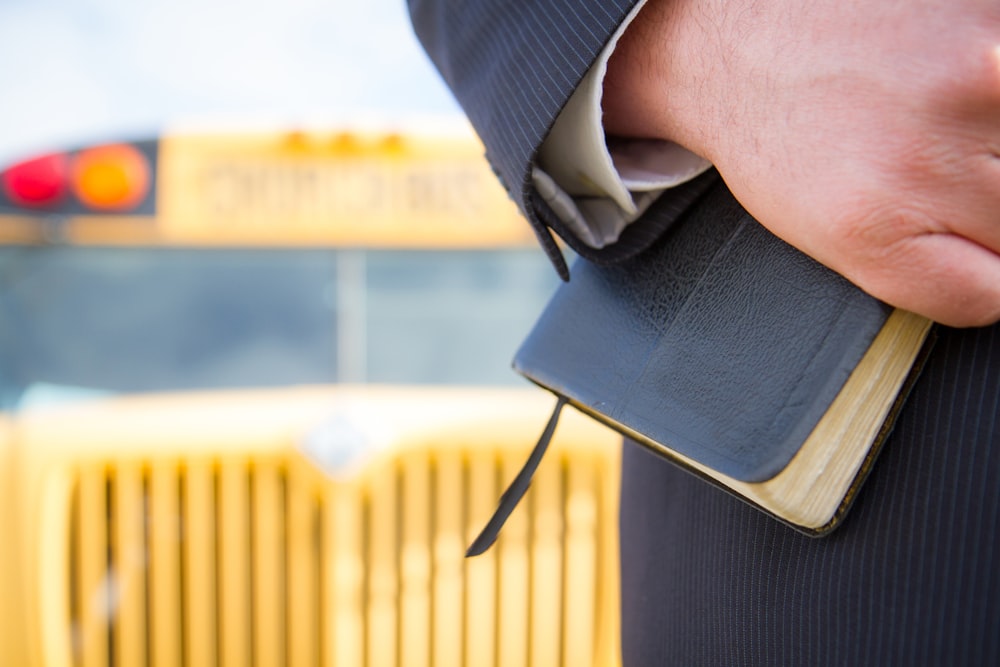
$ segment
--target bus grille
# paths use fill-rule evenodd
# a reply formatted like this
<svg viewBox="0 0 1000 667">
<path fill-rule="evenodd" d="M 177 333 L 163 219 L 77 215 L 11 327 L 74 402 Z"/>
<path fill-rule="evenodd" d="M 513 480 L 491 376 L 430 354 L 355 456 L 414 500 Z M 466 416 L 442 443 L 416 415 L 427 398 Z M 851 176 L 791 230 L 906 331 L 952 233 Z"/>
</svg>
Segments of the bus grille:
<svg viewBox="0 0 1000 667">
<path fill-rule="evenodd" d="M 323 482 L 282 460 L 236 460 L 109 463 L 77 471 L 70 514 L 68 600 L 74 661 L 79 667 L 185 666 L 400 667 L 598 665 L 609 628 L 600 619 L 616 614 L 598 582 L 615 575 L 605 547 L 616 518 L 606 511 L 607 472 L 598 460 L 573 460 L 552 452 L 494 549 L 475 559 L 463 559 L 464 548 L 492 512 L 504 484 L 515 475 L 522 456 L 481 451 L 404 456 L 380 473 L 355 482 Z"/>
</svg>

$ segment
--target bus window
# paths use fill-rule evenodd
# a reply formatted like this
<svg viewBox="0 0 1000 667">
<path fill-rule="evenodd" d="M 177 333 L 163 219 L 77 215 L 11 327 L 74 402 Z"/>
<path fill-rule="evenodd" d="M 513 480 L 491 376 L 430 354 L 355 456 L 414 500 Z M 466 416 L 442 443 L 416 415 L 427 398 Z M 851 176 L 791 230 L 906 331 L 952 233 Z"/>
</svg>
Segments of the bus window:
<svg viewBox="0 0 1000 667">
<path fill-rule="evenodd" d="M 8 409 L 39 396 L 80 396 L 90 392 L 121 393 L 344 382 L 408 384 L 508 384 L 520 381 L 508 368 L 513 351 L 555 286 L 555 276 L 539 252 L 527 249 L 421 251 L 325 249 L 219 249 L 11 246 L 0 248 L 0 396 Z"/>
</svg>

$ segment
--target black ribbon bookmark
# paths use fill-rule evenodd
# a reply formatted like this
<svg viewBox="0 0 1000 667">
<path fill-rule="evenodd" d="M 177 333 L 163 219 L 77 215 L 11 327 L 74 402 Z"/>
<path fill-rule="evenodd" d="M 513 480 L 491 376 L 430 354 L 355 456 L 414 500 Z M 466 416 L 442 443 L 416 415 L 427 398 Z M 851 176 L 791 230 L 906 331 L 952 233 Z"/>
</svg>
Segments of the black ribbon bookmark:
<svg viewBox="0 0 1000 667">
<path fill-rule="evenodd" d="M 523 467 L 502 495 L 496 510 L 486 525 L 467 550 L 465 556 L 470 557 L 482 554 L 495 542 L 503 525 L 529 488 L 531 480 L 547 449 L 556 428 L 561 411 L 567 401 L 566 397 L 560 396 L 546 427 Z"/>
</svg>

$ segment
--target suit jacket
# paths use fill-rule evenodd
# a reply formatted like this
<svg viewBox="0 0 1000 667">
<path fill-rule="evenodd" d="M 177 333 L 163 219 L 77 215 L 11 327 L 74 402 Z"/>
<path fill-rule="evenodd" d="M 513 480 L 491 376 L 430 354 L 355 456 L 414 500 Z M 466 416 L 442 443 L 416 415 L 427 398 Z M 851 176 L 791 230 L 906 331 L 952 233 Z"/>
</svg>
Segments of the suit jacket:
<svg viewBox="0 0 1000 667">
<path fill-rule="evenodd" d="M 617 262 L 637 254 L 649 246 L 716 177 L 714 171 L 665 195 L 669 199 L 661 214 L 628 226 L 618 242 L 598 251 L 578 241 L 534 189 L 530 173 L 539 148 L 569 98 L 637 0 L 527 2 L 523 0 L 470 1 L 409 0 L 409 6 L 416 33 L 486 146 L 486 157 L 506 191 L 532 225 L 541 244 L 564 280 L 568 278 L 568 270 L 550 232 L 554 231 L 579 254 L 597 263 Z"/>
<path fill-rule="evenodd" d="M 621 506 L 622 642 L 626 665 L 1000 665 L 1000 401 L 1000 325 L 970 330 L 941 329 L 939 340 L 845 526 L 823 539 L 807 538 L 635 446 L 625 446 Z M 585 258 L 610 263 L 643 250 L 675 217 L 670 206 L 653 208 L 667 213 L 631 224 L 619 242 L 599 252 L 579 245 L 533 190 L 530 175 L 537 150 L 572 92 L 634 4 L 634 0 L 409 0 L 415 30 L 482 138 L 496 174 L 529 219 L 547 252 L 566 277 L 566 268 L 549 231 L 555 231 Z M 699 183 L 665 194 L 680 212 Z"/>
</svg>

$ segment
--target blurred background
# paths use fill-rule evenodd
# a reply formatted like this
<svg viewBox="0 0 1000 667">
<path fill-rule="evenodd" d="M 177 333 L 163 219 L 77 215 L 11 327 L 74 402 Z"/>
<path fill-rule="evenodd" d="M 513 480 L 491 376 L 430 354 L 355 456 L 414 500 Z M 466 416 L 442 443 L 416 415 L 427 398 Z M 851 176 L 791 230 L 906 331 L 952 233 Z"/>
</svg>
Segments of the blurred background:
<svg viewBox="0 0 1000 667">
<path fill-rule="evenodd" d="M 79 369 L 40 383 L 41 372 L 26 372 L 29 398 L 39 396 L 38 387 L 62 386 L 60 397 L 73 386 L 120 391 L 287 384 L 330 381 L 512 383 L 508 359 L 556 282 L 540 254 L 523 242 L 517 256 L 497 261 L 481 253 L 464 256 L 397 253 L 349 256 L 312 237 L 304 245 L 288 236 L 269 246 L 299 245 L 302 252 L 232 253 L 124 252 L 105 248 L 50 248 L 31 257 L 46 288 L 25 279 L 18 253 L 9 249 L 1 255 L 7 274 L 20 273 L 0 301 L 19 345 L 0 351 L 0 406 L 5 405 L 4 358 L 56 358 Z M 50 152 L 68 151 L 113 142 L 154 141 L 144 149 L 155 162 L 160 140 L 177 132 L 272 133 L 318 132 L 305 140 L 315 161 L 302 163 L 294 148 L 276 147 L 265 157 L 253 147 L 197 165 L 188 162 L 170 173 L 228 169 L 236 159 L 243 179 L 264 178 L 250 189 L 280 191 L 284 182 L 342 169 L 354 129 L 414 127 L 464 128 L 464 118 L 413 36 L 403 0 L 140 0 L 0 0 L 0 167 Z M 233 200 L 245 215 L 238 224 L 232 218 L 180 223 L 213 229 L 294 226 L 289 207 L 249 197 L 245 192 Z M 212 185 L 171 186 L 164 157 L 156 164 L 151 193 L 139 208 L 166 227 L 165 199 L 185 210 Z M 291 208 L 310 196 L 328 201 L 364 187 L 364 178 L 343 177 L 338 192 L 292 194 Z M 313 215 L 311 229 L 372 226 L 359 208 L 357 220 L 325 221 Z M 60 226 L 71 209 L 41 206 L 35 211 Z M 369 273 L 353 296 L 343 293 L 351 271 Z M 424 247 L 448 245 L 447 233 L 429 231 Z M 339 344 L 354 345 L 332 360 L 334 330 Z M 389 226 L 422 228 L 401 215 Z M 472 228 L 479 217 L 469 210 L 463 227 Z M 380 244 L 388 250 L 404 245 L 388 239 Z M 368 356 L 360 368 L 346 360 Z"/>
<path fill-rule="evenodd" d="M 245 122 L 322 123 L 371 114 L 392 117 L 411 115 L 458 116 L 459 109 L 420 49 L 410 27 L 404 0 L 105 0 L 0 0 L 0 160 L 77 143 L 153 134 L 176 120 L 202 119 Z"/>
<path fill-rule="evenodd" d="M 515 375 L 509 360 L 559 282 L 534 237 L 490 172 L 456 105 L 415 40 L 401 0 L 0 0 L 0 664 L 21 667 L 458 667 L 618 666 L 617 543 L 618 436 L 568 408 L 530 490 L 489 552 L 472 560 L 462 557 L 544 428 L 555 399 Z"/>
</svg>

